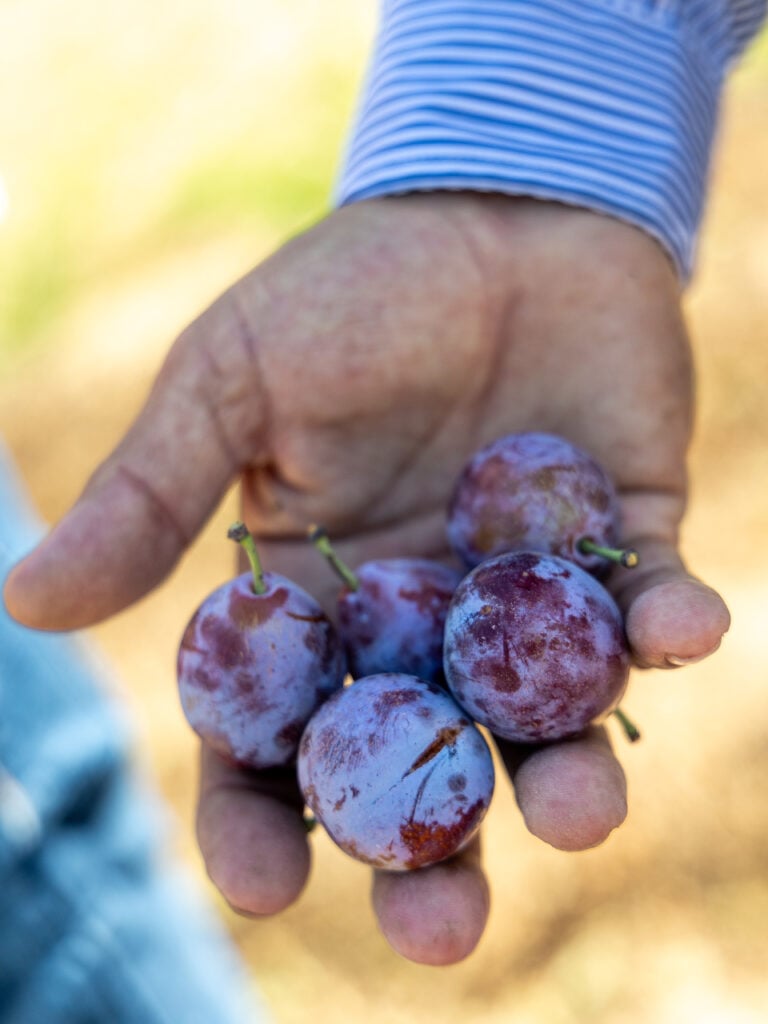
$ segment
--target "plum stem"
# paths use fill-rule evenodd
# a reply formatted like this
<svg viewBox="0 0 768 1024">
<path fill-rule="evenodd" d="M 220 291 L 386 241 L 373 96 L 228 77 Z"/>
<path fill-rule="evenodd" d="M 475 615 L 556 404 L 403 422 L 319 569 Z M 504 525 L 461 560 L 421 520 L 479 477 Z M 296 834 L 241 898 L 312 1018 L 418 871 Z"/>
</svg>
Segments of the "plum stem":
<svg viewBox="0 0 768 1024">
<path fill-rule="evenodd" d="M 316 817 L 309 807 L 305 807 L 303 814 L 303 825 L 306 834 L 310 834 L 317 827 L 317 819 Z"/>
<path fill-rule="evenodd" d="M 342 561 L 335 551 L 331 543 L 326 530 L 321 526 L 313 524 L 308 529 L 308 537 L 317 549 L 328 561 L 334 570 L 352 591 L 357 591 L 359 587 L 359 580 L 352 570 Z"/>
<path fill-rule="evenodd" d="M 584 554 L 594 554 L 621 565 L 626 568 L 635 568 L 639 563 L 639 554 L 634 548 L 621 549 L 600 545 L 589 538 L 581 538 L 577 545 L 579 551 Z"/>
<path fill-rule="evenodd" d="M 228 538 L 239 543 L 246 553 L 252 570 L 252 585 L 255 594 L 264 594 L 267 589 L 264 581 L 262 568 L 254 540 L 250 532 L 243 522 L 237 521 L 231 525 L 228 531 Z"/>
<path fill-rule="evenodd" d="M 628 740 L 633 743 L 638 741 L 642 736 L 637 726 L 632 721 L 620 708 L 615 708 L 613 713 L 620 723 Z"/>
</svg>

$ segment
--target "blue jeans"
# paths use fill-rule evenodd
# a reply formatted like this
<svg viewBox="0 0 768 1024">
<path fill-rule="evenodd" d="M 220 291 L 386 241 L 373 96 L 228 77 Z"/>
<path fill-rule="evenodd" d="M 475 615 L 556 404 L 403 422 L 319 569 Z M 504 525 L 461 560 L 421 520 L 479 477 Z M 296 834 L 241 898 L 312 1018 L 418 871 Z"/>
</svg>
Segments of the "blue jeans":
<svg viewBox="0 0 768 1024">
<path fill-rule="evenodd" d="M 170 862 L 160 847 L 165 825 L 159 802 L 130 768 L 131 735 L 124 715 L 104 684 L 105 671 L 76 637 L 41 634 L 17 626 L 0 608 L 0 1023 L 11 1024 L 254 1024 L 266 1020 L 246 972 L 217 917 L 180 865 Z M 0 579 L 41 532 L 15 476 L 7 453 L 0 444 Z"/>
</svg>

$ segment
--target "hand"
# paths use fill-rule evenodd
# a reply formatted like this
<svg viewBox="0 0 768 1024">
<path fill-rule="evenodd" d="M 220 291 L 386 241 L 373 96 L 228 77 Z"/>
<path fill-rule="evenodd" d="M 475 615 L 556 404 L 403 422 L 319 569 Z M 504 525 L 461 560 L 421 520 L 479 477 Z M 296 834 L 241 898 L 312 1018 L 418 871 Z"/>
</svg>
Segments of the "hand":
<svg viewBox="0 0 768 1024">
<path fill-rule="evenodd" d="M 610 583 L 623 610 L 635 660 L 639 666 L 669 667 L 703 657 L 717 647 L 730 621 L 722 599 L 688 574 L 677 552 L 678 528 L 686 501 L 686 455 L 692 414 L 691 366 L 676 277 L 657 243 L 629 225 L 585 211 L 524 199 L 453 193 L 371 200 L 342 209 L 285 247 L 221 297 L 174 345 L 143 410 L 118 447 L 93 476 L 76 506 L 8 579 L 5 602 L 18 620 L 39 628 L 68 629 L 89 625 L 126 607 L 163 580 L 232 482 L 241 478 L 244 518 L 257 535 L 265 567 L 290 575 L 330 606 L 337 583 L 304 539 L 308 522 L 324 523 L 348 563 L 395 554 L 447 557 L 443 513 L 459 467 L 477 447 L 509 431 L 538 428 L 566 435 L 600 459 L 620 487 L 624 541 L 640 551 L 641 567 L 614 573 Z M 205 749 L 197 833 L 211 876 L 234 908 L 256 914 L 275 913 L 296 899 L 308 876 L 309 854 L 293 772 L 238 773 Z M 556 847 L 577 851 L 600 843 L 626 816 L 625 781 L 602 729 L 531 754 L 500 743 L 528 829 Z M 451 963 L 467 955 L 481 936 L 488 911 L 488 892 L 476 844 L 451 861 L 410 875 L 375 873 L 373 900 L 384 933 L 400 954 L 423 963 Z"/>
</svg>

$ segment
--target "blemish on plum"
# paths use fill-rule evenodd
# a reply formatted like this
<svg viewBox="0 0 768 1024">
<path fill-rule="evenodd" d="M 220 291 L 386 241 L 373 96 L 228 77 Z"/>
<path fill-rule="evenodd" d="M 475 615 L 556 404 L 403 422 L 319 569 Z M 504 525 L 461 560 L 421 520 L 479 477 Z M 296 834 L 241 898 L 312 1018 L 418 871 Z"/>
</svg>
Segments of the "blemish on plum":
<svg viewBox="0 0 768 1024">
<path fill-rule="evenodd" d="M 488 678 L 492 679 L 493 687 L 497 692 L 506 693 L 513 693 L 518 691 L 522 684 L 521 676 L 508 657 L 501 661 L 489 658 L 478 663 L 478 670 L 482 673 L 489 673 Z"/>
<path fill-rule="evenodd" d="M 410 704 L 417 703 L 420 699 L 420 695 L 416 690 L 408 689 L 399 689 L 386 691 L 378 696 L 373 703 L 373 709 L 376 715 L 384 722 L 392 714 L 401 708 Z"/>
<path fill-rule="evenodd" d="M 256 681 L 254 674 L 246 670 L 242 670 L 234 673 L 234 681 L 237 692 L 242 696 L 250 696 L 253 694 Z"/>
<path fill-rule="evenodd" d="M 200 689 L 211 693 L 215 692 L 220 688 L 221 682 L 215 675 L 213 675 L 203 667 L 195 667 L 191 672 L 189 677 L 192 685 Z"/>
<path fill-rule="evenodd" d="M 425 583 L 421 588 L 412 589 L 402 585 L 397 593 L 399 597 L 415 606 L 419 613 L 428 618 L 432 616 L 443 618 L 453 591 L 440 587 L 433 583 Z"/>
<path fill-rule="evenodd" d="M 262 595 L 258 595 L 252 592 L 245 592 L 233 588 L 229 596 L 228 609 L 228 615 L 231 620 L 239 629 L 246 630 L 251 629 L 268 620 L 277 610 L 285 605 L 289 595 L 287 589 L 283 587 L 279 587 Z"/>
<path fill-rule="evenodd" d="M 473 548 L 484 555 L 492 551 L 497 540 L 498 532 L 498 526 L 496 522 L 490 523 L 479 522 L 477 527 L 471 535 L 471 541 Z"/>
<path fill-rule="evenodd" d="M 405 774 L 406 776 L 419 769 L 429 762 L 448 746 L 454 747 L 457 739 L 464 727 L 458 726 L 447 726 L 441 729 L 436 737 L 414 761 Z"/>
<path fill-rule="evenodd" d="M 341 836 L 334 835 L 330 833 L 339 846 L 351 856 L 359 861 L 372 867 L 379 867 L 384 868 L 394 860 L 396 859 L 396 855 L 393 851 L 387 852 L 383 852 L 375 856 L 370 856 L 363 853 L 357 844 L 352 840 L 348 840 Z"/>
<path fill-rule="evenodd" d="M 454 639 L 458 650 L 463 654 L 471 654 L 475 647 L 492 646 L 498 639 L 498 628 L 497 615 L 476 616 L 466 630 L 459 633 Z"/>
<path fill-rule="evenodd" d="M 427 822 L 410 819 L 400 827 L 400 838 L 411 854 L 405 865 L 410 870 L 440 859 L 458 848 L 471 834 L 475 825 L 480 819 L 485 809 L 485 802 L 479 799 L 462 811 L 455 821 L 449 825 L 437 822 Z"/>
<path fill-rule="evenodd" d="M 212 659 L 223 669 L 232 669 L 248 662 L 250 658 L 250 652 L 246 637 L 240 630 L 229 627 L 217 615 L 207 615 L 202 618 L 199 625 L 200 638 L 209 646 Z"/>
<path fill-rule="evenodd" d="M 530 478 L 530 482 L 534 488 L 538 488 L 544 493 L 552 491 L 558 482 L 558 475 L 564 472 L 568 473 L 572 473 L 572 467 L 563 465 L 551 464 L 553 465 L 544 466 L 531 473 Z"/>
<path fill-rule="evenodd" d="M 447 785 L 452 792 L 459 793 L 463 791 L 466 787 L 467 782 L 466 775 L 462 773 L 455 773 L 448 778 Z"/>
<path fill-rule="evenodd" d="M 585 492 L 587 500 L 599 513 L 605 513 L 610 510 L 612 503 L 612 497 L 606 485 L 600 486 L 596 485 L 594 486 L 585 488 Z"/>
<path fill-rule="evenodd" d="M 315 735 L 315 756 L 319 762 L 326 765 L 330 774 L 346 768 L 356 768 L 363 760 L 363 753 L 358 740 L 352 737 L 345 737 L 333 726 L 327 726 Z"/>
<path fill-rule="evenodd" d="M 541 659 L 547 651 L 548 646 L 546 638 L 543 635 L 540 634 L 524 638 L 518 645 L 519 653 L 525 660 L 532 661 Z"/>
<path fill-rule="evenodd" d="M 381 595 L 381 586 L 377 579 L 368 578 L 365 582 L 366 592 L 370 597 L 374 603 L 378 602 Z"/>
</svg>

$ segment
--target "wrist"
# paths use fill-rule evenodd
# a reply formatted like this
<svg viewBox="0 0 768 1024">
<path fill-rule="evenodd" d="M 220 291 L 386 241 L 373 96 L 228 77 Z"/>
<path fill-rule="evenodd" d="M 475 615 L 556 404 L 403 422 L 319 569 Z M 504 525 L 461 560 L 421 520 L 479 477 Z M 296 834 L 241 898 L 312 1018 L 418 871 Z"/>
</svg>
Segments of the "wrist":
<svg viewBox="0 0 768 1024">
<path fill-rule="evenodd" d="M 367 234 L 376 226 L 411 247 L 415 238 L 426 239 L 440 260 L 450 259 L 464 290 L 481 289 L 488 309 L 496 310 L 512 302 L 518 309 L 530 296 L 559 295 L 578 277 L 579 287 L 601 293 L 631 288 L 658 301 L 679 305 L 682 289 L 679 275 L 665 248 L 647 232 L 620 219 L 588 209 L 529 197 L 460 190 L 434 190 L 362 200 L 339 211 L 339 216 L 362 214 L 367 207 L 372 221 Z"/>
</svg>

